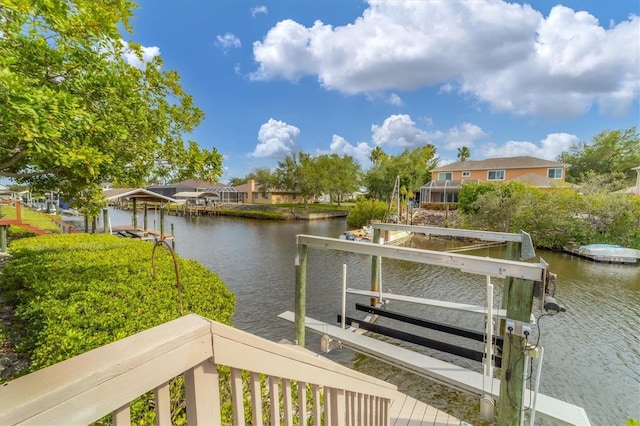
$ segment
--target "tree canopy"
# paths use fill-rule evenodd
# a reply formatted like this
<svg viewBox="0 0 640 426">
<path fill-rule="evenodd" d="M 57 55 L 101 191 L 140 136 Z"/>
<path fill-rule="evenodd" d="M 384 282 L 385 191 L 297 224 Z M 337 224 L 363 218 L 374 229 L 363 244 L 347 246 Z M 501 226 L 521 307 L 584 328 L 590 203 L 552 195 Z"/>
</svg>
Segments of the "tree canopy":
<svg viewBox="0 0 640 426">
<path fill-rule="evenodd" d="M 640 135 L 635 126 L 628 129 L 621 129 L 610 131 L 603 131 L 593 137 L 591 143 L 581 142 L 572 146 L 568 152 L 561 153 L 558 157 L 558 161 L 569 164 L 567 172 L 567 181 L 574 183 L 580 183 L 589 177 L 589 173 L 592 172 L 598 175 L 620 173 L 624 175 L 624 185 L 635 181 L 636 173 L 633 168 L 640 166 Z"/>
<path fill-rule="evenodd" d="M 136 3 L 125 0 L 63 0 L 54 2 L 42 0 L 3 0 L 0 10 L 1 33 L 0 42 L 0 175 L 28 185 L 34 190 L 58 190 L 73 201 L 97 193 L 101 182 L 108 181 L 121 186 L 139 186 L 153 176 L 169 174 L 172 179 L 197 178 L 216 182 L 222 171 L 222 158 L 216 149 L 204 150 L 195 142 L 183 139 L 203 120 L 203 113 L 194 104 L 192 97 L 182 90 L 177 72 L 162 70 L 162 60 L 158 56 L 143 64 L 140 45 L 124 40 L 119 28 L 132 32 L 129 20 Z M 142 65 L 138 67 L 127 63 L 123 53 L 135 54 Z"/>
<path fill-rule="evenodd" d="M 420 187 L 430 181 L 431 172 L 437 165 L 439 160 L 436 154 L 436 149 L 434 145 L 429 144 L 412 150 L 406 150 L 397 156 L 383 155 L 376 164 L 364 174 L 363 183 L 372 198 L 386 200 L 392 195 L 396 177 L 400 175 L 400 186 L 405 188 L 406 192 L 411 196 L 420 189 Z"/>
</svg>

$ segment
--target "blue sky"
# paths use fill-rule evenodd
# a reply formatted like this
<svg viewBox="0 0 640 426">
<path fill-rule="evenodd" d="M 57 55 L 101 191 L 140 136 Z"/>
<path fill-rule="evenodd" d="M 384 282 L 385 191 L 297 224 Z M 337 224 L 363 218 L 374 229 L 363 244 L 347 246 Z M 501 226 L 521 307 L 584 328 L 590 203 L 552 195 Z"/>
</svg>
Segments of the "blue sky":
<svg viewBox="0 0 640 426">
<path fill-rule="evenodd" d="M 530 155 L 551 160 L 578 141 L 590 141 L 598 132 L 640 125 L 640 6 L 638 0 L 586 0 L 514 2 L 471 0 L 377 1 L 331 0 L 283 0 L 266 2 L 239 0 L 142 0 L 131 22 L 135 31 L 122 37 L 144 45 L 146 58 L 160 54 L 165 68 L 179 71 L 184 88 L 205 113 L 205 119 L 189 138 L 208 148 L 215 146 L 224 157 L 222 182 L 245 175 L 259 167 L 273 167 L 290 152 L 349 154 L 366 169 L 370 167 L 369 153 L 377 145 L 391 155 L 429 143 L 435 145 L 442 165 L 456 160 L 458 146 L 468 146 L 473 160 L 505 156 Z"/>
</svg>

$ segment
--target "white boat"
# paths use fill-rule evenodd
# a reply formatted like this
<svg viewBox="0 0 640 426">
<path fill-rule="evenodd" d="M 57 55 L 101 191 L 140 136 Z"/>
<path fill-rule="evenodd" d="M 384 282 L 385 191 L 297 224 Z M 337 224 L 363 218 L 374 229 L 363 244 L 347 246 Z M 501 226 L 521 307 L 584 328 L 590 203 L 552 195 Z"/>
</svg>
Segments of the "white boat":
<svg viewBox="0 0 640 426">
<path fill-rule="evenodd" d="M 577 250 L 577 254 L 582 257 L 590 259 L 599 262 L 616 263 L 635 264 L 640 258 L 640 250 L 624 247 L 619 245 L 607 244 L 589 244 L 580 246 Z"/>
</svg>

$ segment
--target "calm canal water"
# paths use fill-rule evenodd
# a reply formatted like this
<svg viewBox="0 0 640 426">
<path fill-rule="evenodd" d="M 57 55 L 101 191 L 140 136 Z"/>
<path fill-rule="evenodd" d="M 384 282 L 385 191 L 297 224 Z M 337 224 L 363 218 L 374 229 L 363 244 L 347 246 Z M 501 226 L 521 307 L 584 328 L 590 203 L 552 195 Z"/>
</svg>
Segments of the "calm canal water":
<svg viewBox="0 0 640 426">
<path fill-rule="evenodd" d="M 598 264 L 560 253 L 538 251 L 558 276 L 556 299 L 568 309 L 565 313 L 540 318 L 540 343 L 545 349 L 540 391 L 550 396 L 584 407 L 593 425 L 624 425 L 627 417 L 640 418 L 640 266 Z M 296 234 L 306 234 L 336 237 L 348 228 L 345 219 L 314 221 L 267 221 L 220 217 L 200 217 L 192 219 L 171 216 L 166 219 L 168 229 L 173 222 L 176 236 L 176 250 L 180 256 L 196 259 L 218 274 L 237 298 L 234 326 L 273 341 L 294 338 L 293 325 L 277 318 L 281 312 L 294 309 Z M 395 293 L 467 303 L 485 304 L 485 277 L 424 265 L 386 259 L 383 263 L 383 287 Z M 370 257 L 309 248 L 307 278 L 307 315 L 334 324 L 340 309 L 342 264 L 347 264 L 348 286 L 368 289 L 370 277 Z M 401 390 L 473 424 L 480 425 L 478 399 L 345 349 L 340 349 L 325 355 L 339 362 L 398 385 Z M 429 319 L 477 329 L 483 328 L 477 317 L 426 307 L 398 303 L 388 308 Z M 479 363 L 421 348 L 424 353 L 479 371 Z M 131 224 L 130 212 L 110 210 L 112 224 Z M 319 338 L 312 334 L 307 334 L 307 348 L 319 352 Z M 360 298 L 349 298 L 347 315 L 360 317 L 353 307 L 355 302 L 368 303 Z M 505 257 L 499 248 L 471 253 L 482 256 Z M 422 335 L 455 343 L 455 338 L 428 331 Z M 430 242 L 430 249 L 444 248 L 449 242 Z M 497 304 L 500 299 L 500 282 L 495 282 Z M 411 244 L 425 245 L 416 238 Z M 534 313 L 537 318 L 541 314 L 536 306 Z M 533 339 L 539 336 L 534 326 Z"/>
</svg>

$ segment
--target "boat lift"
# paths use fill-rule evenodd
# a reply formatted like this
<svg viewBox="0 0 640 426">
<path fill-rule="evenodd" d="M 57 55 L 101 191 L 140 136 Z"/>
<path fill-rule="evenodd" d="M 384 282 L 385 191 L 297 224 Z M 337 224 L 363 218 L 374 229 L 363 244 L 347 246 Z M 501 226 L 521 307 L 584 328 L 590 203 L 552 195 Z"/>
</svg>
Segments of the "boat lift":
<svg viewBox="0 0 640 426">
<path fill-rule="evenodd" d="M 524 424 L 524 413 L 529 412 L 529 421 L 533 422 L 536 415 L 564 425 L 590 425 L 589 420 L 583 408 L 537 393 L 538 381 L 533 391 L 524 388 L 523 381 L 531 358 L 538 358 L 538 380 L 541 372 L 542 348 L 528 346 L 527 338 L 531 332 L 533 298 L 536 287 L 543 307 L 546 286 L 552 275 L 546 262 L 530 263 L 506 259 L 497 259 L 460 254 L 343 240 L 306 235 L 297 235 L 298 252 L 296 256 L 296 312 L 284 312 L 278 317 L 295 323 L 297 345 L 304 346 L 305 329 L 320 334 L 326 347 L 331 342 L 403 368 L 427 378 L 454 388 L 481 396 L 481 412 L 483 416 L 493 416 L 493 399 L 497 399 L 498 425 Z M 358 304 L 356 309 L 372 315 L 391 315 L 398 319 L 415 324 L 421 320 L 380 309 L 377 304 L 393 300 L 460 310 L 485 316 L 487 326 L 484 334 L 436 323 L 418 325 L 431 327 L 450 327 L 454 333 L 469 334 L 470 338 L 486 341 L 484 354 L 465 350 L 462 356 L 484 362 L 484 374 L 470 370 L 367 336 L 366 331 L 380 326 L 348 318 L 345 314 L 346 293 L 370 298 L 372 306 Z M 499 310 L 490 306 L 477 306 L 382 292 L 380 262 L 383 257 L 457 269 L 461 271 L 487 277 L 487 291 L 492 290 L 491 277 L 504 278 L 503 306 Z M 340 327 L 306 317 L 306 267 L 308 247 L 352 252 L 372 256 L 372 273 L 371 290 L 346 288 L 346 271 L 343 271 L 343 307 L 338 320 Z M 530 238 L 527 233 L 515 234 L 390 224 L 374 224 L 374 243 L 381 230 L 399 230 L 482 240 L 506 242 L 508 256 L 524 259 L 535 256 Z M 493 336 L 494 318 L 501 321 L 500 336 Z M 500 379 L 494 378 L 493 369 L 498 361 L 502 367 Z M 502 346 L 502 357 L 492 356 L 493 346 Z M 440 347 L 453 354 L 458 350 L 440 342 Z M 524 406 L 524 401 L 530 401 L 531 407 Z M 434 342 L 424 342 L 426 347 Z"/>
</svg>

